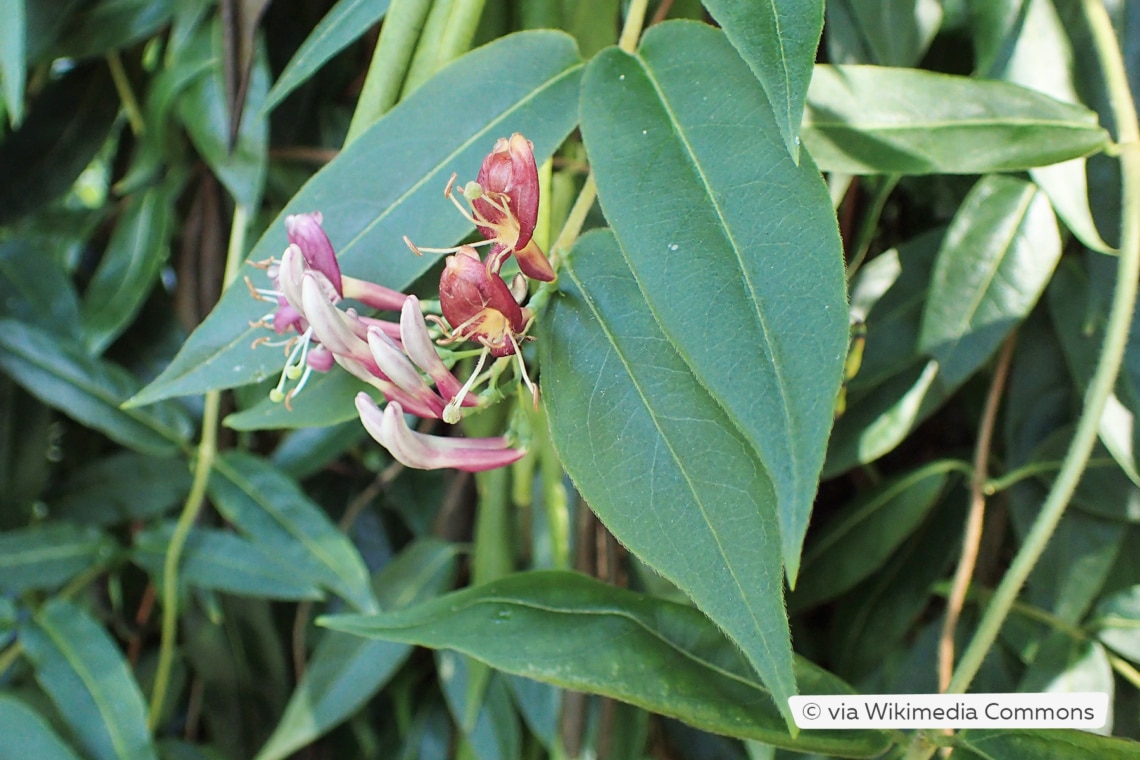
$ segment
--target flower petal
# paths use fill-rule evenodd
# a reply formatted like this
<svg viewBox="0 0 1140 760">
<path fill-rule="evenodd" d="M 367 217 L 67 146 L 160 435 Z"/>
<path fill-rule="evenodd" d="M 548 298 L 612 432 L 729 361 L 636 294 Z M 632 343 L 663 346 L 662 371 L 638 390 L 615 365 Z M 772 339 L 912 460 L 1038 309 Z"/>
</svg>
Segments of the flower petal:
<svg viewBox="0 0 1140 760">
<path fill-rule="evenodd" d="M 427 384 L 409 358 L 391 339 L 378 329 L 373 328 L 368 331 L 368 343 L 373 357 L 380 370 L 398 387 L 434 411 L 433 417 L 440 417 L 446 404 Z"/>
<path fill-rule="evenodd" d="M 462 384 L 446 366 L 440 358 L 433 343 L 420 307 L 419 299 L 409 295 L 401 310 L 400 335 L 404 350 L 415 365 L 425 372 L 433 379 L 440 394 L 446 400 L 452 400 L 462 388 Z M 470 393 L 464 399 L 464 405 L 476 405 L 477 401 Z"/>
<path fill-rule="evenodd" d="M 323 216 L 318 212 L 287 215 L 285 221 L 286 232 L 291 243 L 298 246 L 307 264 L 327 277 L 339 295 L 342 291 L 341 275 L 335 252 L 322 226 Z"/>
</svg>

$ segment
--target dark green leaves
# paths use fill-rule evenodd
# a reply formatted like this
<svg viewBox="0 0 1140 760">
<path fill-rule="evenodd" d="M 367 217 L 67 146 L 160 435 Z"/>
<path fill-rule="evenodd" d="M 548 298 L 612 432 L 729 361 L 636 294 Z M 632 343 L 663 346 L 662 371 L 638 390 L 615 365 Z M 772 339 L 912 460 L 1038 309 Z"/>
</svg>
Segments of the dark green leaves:
<svg viewBox="0 0 1140 760">
<path fill-rule="evenodd" d="M 592 61 L 583 84 L 582 129 L 597 177 L 600 201 L 661 332 L 759 455 L 777 496 L 782 557 L 793 580 L 831 422 L 848 332 L 840 243 L 827 192 L 810 160 L 797 167 L 785 150 L 773 112 L 761 92 L 749 84 L 753 76 L 720 32 L 703 25 L 681 22 L 658 25 L 647 33 L 637 58 L 611 48 Z M 582 278 L 586 291 L 594 286 L 588 277 Z"/>
<path fill-rule="evenodd" d="M 782 594 L 783 584 L 773 486 L 758 456 L 664 336 L 639 291 L 624 254 L 611 234 L 599 231 L 583 237 L 573 251 L 562 297 L 555 298 L 542 325 L 543 388 L 552 434 L 564 464 L 588 502 L 611 531 L 638 556 L 676 584 L 740 644 L 783 710 L 788 695 L 796 693 Z"/>
<path fill-rule="evenodd" d="M 957 385 L 969 375 L 995 350 L 1003 338 L 1027 316 L 1051 277 L 1061 253 L 1060 233 L 1047 197 L 1032 183 L 1006 176 L 989 176 L 980 180 L 960 207 L 938 253 L 922 324 L 920 348 L 938 361 L 940 373 L 948 384 Z"/>
<path fill-rule="evenodd" d="M 575 574 L 560 572 L 532 572 L 462 591 L 401 611 L 371 616 L 343 616 L 323 619 L 324 625 L 363 636 L 460 651 L 504 671 L 573 689 L 611 696 L 713 732 L 757 740 L 777 746 L 844 757 L 872 757 L 884 752 L 889 743 L 885 734 L 873 731 L 801 731 L 795 739 L 788 735 L 780 713 L 783 705 L 758 682 L 739 652 L 704 616 L 690 607 L 639 595 Z M 826 672 L 800 660 L 796 675 L 804 693 L 849 694 L 850 688 Z"/>
<path fill-rule="evenodd" d="M 767 2 L 754 2 L 750 0 L 704 0 L 704 4 L 763 86 L 782 137 L 794 160 L 798 161 L 800 144 L 798 137 L 804 104 L 822 28 L 824 0 L 771 0 Z"/>
<path fill-rule="evenodd" d="M 451 245 L 472 230 L 472 226 L 450 208 L 441 193 L 453 171 L 463 180 L 472 178 L 497 138 L 518 130 L 534 142 L 537 160 L 545 160 L 575 125 L 579 60 L 571 38 L 555 32 L 531 32 L 514 35 L 476 50 L 447 68 L 387 114 L 312 178 L 271 225 L 250 255 L 253 261 L 280 255 L 287 243 L 283 215 L 318 210 L 346 274 L 405 289 L 434 263 L 434 257 L 416 258 L 400 239 L 406 234 L 423 246 Z M 169 368 L 133 402 L 143 405 L 166 397 L 249 383 L 273 374 L 285 362 L 280 351 L 251 349 L 251 342 L 266 332 L 248 325 L 271 309 L 271 305 L 253 300 L 242 282 L 227 290 L 220 304 L 193 334 Z M 243 273 L 261 279 L 264 274 L 247 268 Z"/>
<path fill-rule="evenodd" d="M 0 589 L 10 593 L 18 593 L 31 588 L 48 589 L 61 585 L 73 576 L 104 561 L 110 556 L 115 542 L 95 528 L 76 525 L 60 521 L 40 526 L 0 533 Z"/>
<path fill-rule="evenodd" d="M 34 665 L 37 678 L 82 746 L 97 760 L 154 760 L 156 756 L 147 727 L 142 695 L 118 648 L 102 627 L 84 611 L 65 601 L 53 600 L 45 604 L 32 623 L 23 630 L 22 642 Z"/>
<path fill-rule="evenodd" d="M 38 760 L 78 760 L 78 756 L 60 739 L 41 716 L 16 698 L 0 694 L 0 736 L 5 737 L 0 749 L 0 760 L 24 760 L 29 757 Z"/>
<path fill-rule="evenodd" d="M 972 173 L 1017 170 L 1047 165 L 1097 152 L 1107 146 L 1108 134 L 1098 125 L 1096 115 L 1083 107 L 1064 103 L 1015 85 L 915 70 L 865 66 L 831 66 L 817 65 L 809 91 L 803 131 L 804 144 L 823 170 L 860 174 L 893 173 L 905 174 Z"/>
</svg>

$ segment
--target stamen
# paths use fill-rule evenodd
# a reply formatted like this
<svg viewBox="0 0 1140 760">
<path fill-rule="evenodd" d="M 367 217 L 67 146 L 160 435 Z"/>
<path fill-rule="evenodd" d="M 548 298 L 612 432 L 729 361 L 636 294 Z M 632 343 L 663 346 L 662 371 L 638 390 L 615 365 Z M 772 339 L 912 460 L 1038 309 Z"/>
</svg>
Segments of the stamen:
<svg viewBox="0 0 1140 760">
<path fill-rule="evenodd" d="M 485 348 L 480 354 L 479 359 L 475 368 L 468 380 L 444 408 L 442 415 L 443 420 L 450 424 L 455 424 L 463 417 L 460 408 L 469 391 L 473 388 L 489 353 L 489 349 Z"/>
<path fill-rule="evenodd" d="M 528 375 L 519 345 L 512 333 L 508 333 L 507 336 L 515 350 L 515 354 L 521 379 L 526 386 L 531 392 L 535 411 L 538 411 L 539 395 L 537 387 L 533 384 Z"/>
</svg>

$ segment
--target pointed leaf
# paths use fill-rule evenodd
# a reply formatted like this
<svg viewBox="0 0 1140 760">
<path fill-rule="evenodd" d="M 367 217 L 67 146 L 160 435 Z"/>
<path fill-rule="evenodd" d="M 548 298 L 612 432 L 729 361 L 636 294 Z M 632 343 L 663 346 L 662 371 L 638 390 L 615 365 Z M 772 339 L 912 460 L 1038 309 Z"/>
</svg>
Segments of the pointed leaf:
<svg viewBox="0 0 1140 760">
<path fill-rule="evenodd" d="M 1108 144 L 1108 135 L 1098 124 L 1095 112 L 1012 84 L 906 69 L 871 66 L 817 66 L 811 83 L 802 136 L 805 145 L 822 170 L 858 174 L 882 174 L 977 173 L 1018 170 L 1051 164 L 1099 152 Z"/>
<path fill-rule="evenodd" d="M 121 409 L 120 405 L 139 387 L 135 378 L 119 366 L 88 356 L 80 347 L 44 331 L 14 320 L 4 319 L 0 321 L 0 367 L 35 397 L 82 423 L 99 430 L 115 441 L 141 452 L 159 455 L 170 455 L 191 437 L 192 425 L 184 409 L 170 402 L 150 409 Z"/>
<path fill-rule="evenodd" d="M 382 687 L 403 663 L 411 652 L 410 645 L 366 639 L 337 631 L 327 631 L 308 661 L 305 672 L 273 734 L 259 752 L 255 760 L 278 760 L 289 756 L 352 715 Z M 374 587 L 383 609 L 397 609 L 434 597 L 450 586 L 453 580 L 458 552 L 456 546 L 433 540 L 416 542 L 383 569 L 376 578 Z"/>
<path fill-rule="evenodd" d="M 1017 729 L 976 729 L 960 733 L 957 744 L 969 750 L 985 760 L 1069 760 L 1080 757 L 1101 760 L 1131 760 L 1140 754 L 1140 744 L 1128 739 L 1100 736 L 1088 732 L 1075 730 Z"/>
<path fill-rule="evenodd" d="M 582 128 L 597 180 L 601 205 L 622 246 L 641 291 L 665 335 L 758 452 L 776 488 L 783 560 L 793 584 L 830 427 L 849 335 L 841 245 L 827 190 L 810 159 L 796 167 L 783 145 L 769 105 L 750 82 L 753 76 L 720 32 L 700 23 L 674 22 L 654 26 L 646 34 L 637 58 L 611 48 L 590 63 L 583 85 Z"/>
<path fill-rule="evenodd" d="M 339 616 L 322 618 L 320 624 L 362 636 L 459 651 L 503 671 L 572 689 L 610 696 L 715 733 L 759 740 L 782 747 L 843 757 L 879 756 L 891 743 L 886 734 L 876 731 L 800 731 L 795 739 L 789 735 L 778 707 L 734 646 L 701 613 L 691 607 L 633 593 L 575 573 L 536 570 L 511 576 L 493 583 L 460 591 L 406 610 L 370 616 Z M 844 682 L 804 660 L 797 661 L 797 677 L 805 693 L 836 694 L 854 693 Z"/>
<path fill-rule="evenodd" d="M 171 199 L 169 193 L 161 188 L 152 188 L 131 201 L 118 220 L 101 262 L 85 292 L 82 318 L 86 345 L 90 353 L 98 355 L 129 325 L 143 304 L 167 259 L 169 237 L 171 233 Z"/>
<path fill-rule="evenodd" d="M 982 178 L 969 193 L 948 229 L 937 258 L 924 313 L 919 343 L 920 349 L 938 361 L 943 380 L 951 385 L 961 382 L 986 361 L 1008 334 L 1027 316 L 1048 283 L 1062 252 L 1060 234 L 1048 198 L 1032 183 L 1009 176 L 993 175 Z"/>
<path fill-rule="evenodd" d="M 12 128 L 18 127 L 23 117 L 24 97 L 26 70 L 25 66 L 26 54 L 25 46 L 26 32 L 25 0 L 0 0 L 0 17 L 5 21 L 0 27 L 0 78 L 1 92 Z"/>
<path fill-rule="evenodd" d="M 183 585 L 246 596 L 287 600 L 322 599 L 323 595 L 317 585 L 318 580 L 284 559 L 270 547 L 266 547 L 224 531 L 194 528 L 187 537 L 178 578 Z M 132 559 L 153 576 L 155 584 L 161 586 L 165 560 L 174 526 L 171 522 L 139 532 L 136 536 Z"/>
<path fill-rule="evenodd" d="M 359 553 L 348 538 L 336 528 L 323 510 L 306 496 L 292 479 L 263 460 L 242 452 L 230 452 L 217 459 L 209 487 L 210 495 L 219 511 L 262 546 L 271 547 L 285 560 L 296 564 L 301 572 L 319 579 L 322 584 L 338 593 L 359 610 L 368 611 L 377 607 L 369 586 L 367 570 Z"/>
<path fill-rule="evenodd" d="M 12 696 L 0 694 L 0 736 L 4 737 L 4 741 L 0 745 L 0 760 L 27 760 L 31 758 L 38 760 L 79 760 L 79 756 L 61 740 L 44 718 L 21 701 Z"/>
<path fill-rule="evenodd" d="M 798 162 L 800 143 L 798 137 L 805 101 L 823 25 L 824 0 L 768 0 L 762 3 L 751 0 L 702 0 L 705 6 L 763 86 L 784 142 L 794 161 Z"/>
<path fill-rule="evenodd" d="M 463 179 L 475 177 L 482 160 L 498 138 L 519 130 L 534 142 L 537 161 L 546 160 L 575 126 L 580 63 L 571 38 L 559 32 L 539 31 L 512 35 L 473 51 L 444 69 L 371 127 L 309 181 L 268 228 L 251 253 L 251 261 L 280 255 L 287 245 L 284 215 L 321 210 L 325 227 L 346 274 L 404 290 L 437 261 L 433 256 L 415 257 L 403 245 L 403 234 L 424 245 L 446 246 L 471 233 L 474 227 L 448 206 L 441 193 L 453 171 Z M 131 401 L 136 404 L 258 381 L 276 373 L 285 361 L 280 351 L 251 349 L 253 339 L 271 333 L 248 324 L 264 316 L 270 305 L 252 300 L 244 283 L 237 282 L 156 381 Z M 261 287 L 269 286 L 262 272 L 246 268 L 246 273 Z"/>
<path fill-rule="evenodd" d="M 383 18 L 389 5 L 389 0 L 340 0 L 321 20 L 294 54 L 269 92 L 262 110 L 266 113 L 273 108 L 297 87 L 306 81 L 331 58 L 366 33 Z"/>
<path fill-rule="evenodd" d="M 122 654 L 103 628 L 82 609 L 65 601 L 54 599 L 47 602 L 23 632 L 22 642 L 34 666 L 36 679 L 48 694 L 77 739 L 90 755 L 98 760 L 157 760 L 146 721 L 146 711 L 141 692 Z"/>
<path fill-rule="evenodd" d="M 624 545 L 686 593 L 739 644 L 784 711 L 787 697 L 796 693 L 786 616 L 773 486 L 759 458 L 674 348 L 660 335 L 660 327 L 642 299 L 623 252 L 609 231 L 596 231 L 581 237 L 562 276 L 563 295 L 554 299 L 543 320 L 540 340 L 543 391 L 554 441 L 565 466 L 592 509 Z"/>
<path fill-rule="evenodd" d="M 939 29 L 943 13 L 940 0 L 835 0 L 827 6 L 828 48 L 829 60 L 835 63 L 868 63 L 881 66 L 913 67 L 918 65 Z"/>
<path fill-rule="evenodd" d="M 10 593 L 20 593 L 29 589 L 50 589 L 61 585 L 74 576 L 108 559 L 116 543 L 96 528 L 58 521 L 36 526 L 0 533 L 0 589 Z"/>
</svg>

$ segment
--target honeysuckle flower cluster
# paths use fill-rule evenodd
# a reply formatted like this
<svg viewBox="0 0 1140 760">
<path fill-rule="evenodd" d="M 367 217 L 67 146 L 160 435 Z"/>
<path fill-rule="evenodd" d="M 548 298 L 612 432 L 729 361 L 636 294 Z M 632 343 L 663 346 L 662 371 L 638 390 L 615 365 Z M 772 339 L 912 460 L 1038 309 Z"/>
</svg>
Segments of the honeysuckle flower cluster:
<svg viewBox="0 0 1140 760">
<path fill-rule="evenodd" d="M 511 464 L 526 453 L 502 437 L 467 439 L 428 435 L 411 429 L 406 414 L 457 423 L 464 409 L 481 403 L 473 391 L 486 377 L 481 373 L 487 357 L 516 357 L 519 376 L 537 400 L 537 390 L 528 378 L 520 349 L 533 315 L 520 304 L 527 291 L 526 278 L 553 281 L 555 273 L 533 238 L 540 198 L 537 170 L 530 142 L 517 134 L 498 141 L 483 163 L 476 180 L 465 185 L 459 194 L 468 202 L 466 209 L 454 196 L 454 176 L 444 193 L 477 228 L 484 241 L 451 249 L 418 249 L 405 238 L 412 250 L 449 253 L 439 285 L 441 315 L 425 315 L 419 298 L 342 274 L 319 212 L 287 216 L 285 221 L 289 244 L 281 257 L 256 264 L 268 270 L 273 289 L 250 289 L 257 299 L 275 302 L 276 309 L 256 323 L 273 329 L 282 339 L 260 338 L 255 344 L 284 346 L 288 360 L 271 398 L 289 407 L 314 371 L 328 372 L 334 363 L 378 390 L 387 402 L 383 410 L 367 392 L 358 394 L 355 405 L 366 430 L 405 466 L 421 469 L 453 468 L 475 472 Z M 470 340 L 482 346 L 476 368 L 466 383 L 458 381 L 436 348 Z M 398 312 L 398 322 L 366 316 L 340 303 L 350 299 L 380 312 Z M 522 272 L 509 287 L 499 274 L 502 266 L 513 254 Z M 481 259 L 475 246 L 490 246 L 486 260 Z M 434 341 L 429 319 L 440 334 Z"/>
</svg>

